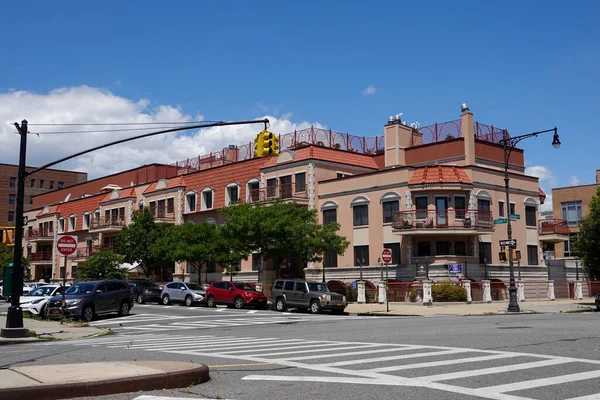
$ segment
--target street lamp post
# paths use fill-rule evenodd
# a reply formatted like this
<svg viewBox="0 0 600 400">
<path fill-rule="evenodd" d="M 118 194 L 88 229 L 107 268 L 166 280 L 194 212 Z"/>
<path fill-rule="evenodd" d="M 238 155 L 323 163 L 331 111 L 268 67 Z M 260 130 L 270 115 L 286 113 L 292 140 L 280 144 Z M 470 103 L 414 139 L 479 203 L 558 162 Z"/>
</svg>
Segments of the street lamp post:
<svg viewBox="0 0 600 400">
<path fill-rule="evenodd" d="M 512 239 L 512 228 L 510 210 L 509 181 L 510 180 L 508 170 L 510 154 L 512 151 L 521 140 L 531 137 L 536 137 L 540 134 L 550 132 L 554 132 L 553 140 L 552 144 L 555 149 L 559 148 L 561 144 L 556 127 L 552 129 L 546 130 L 513 137 L 509 137 L 507 130 L 503 130 L 503 138 L 499 143 L 503 145 L 504 157 L 504 175 L 506 200 L 507 226 L 507 238 L 510 242 Z M 517 289 L 515 285 L 514 266 L 512 251 L 508 252 L 510 278 L 509 279 L 509 299 L 508 312 L 520 312 L 520 308 L 517 299 Z"/>
<path fill-rule="evenodd" d="M 383 280 L 383 263 L 381 262 L 381 258 L 379 257 L 377 262 L 380 264 L 381 280 L 382 282 Z"/>
<path fill-rule="evenodd" d="M 363 274 L 362 265 L 365 261 L 363 257 L 363 259 L 359 258 L 356 259 L 358 260 L 356 260 L 359 265 L 360 275 L 360 279 L 362 282 L 363 278 Z"/>
</svg>

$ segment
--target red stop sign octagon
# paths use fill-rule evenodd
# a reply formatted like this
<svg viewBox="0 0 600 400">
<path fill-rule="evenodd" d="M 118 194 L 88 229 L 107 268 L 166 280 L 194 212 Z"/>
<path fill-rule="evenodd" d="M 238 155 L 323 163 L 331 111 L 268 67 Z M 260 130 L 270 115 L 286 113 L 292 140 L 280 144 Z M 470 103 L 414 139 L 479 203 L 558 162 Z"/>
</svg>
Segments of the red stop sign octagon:
<svg viewBox="0 0 600 400">
<path fill-rule="evenodd" d="M 389 263 L 392 261 L 392 253 L 391 249 L 386 248 L 382 250 L 381 257 L 384 263 L 388 264 Z"/>
<path fill-rule="evenodd" d="M 75 253 L 77 249 L 77 237 L 69 235 L 63 235 L 58 238 L 56 246 L 57 252 L 64 256 L 68 256 Z"/>
</svg>

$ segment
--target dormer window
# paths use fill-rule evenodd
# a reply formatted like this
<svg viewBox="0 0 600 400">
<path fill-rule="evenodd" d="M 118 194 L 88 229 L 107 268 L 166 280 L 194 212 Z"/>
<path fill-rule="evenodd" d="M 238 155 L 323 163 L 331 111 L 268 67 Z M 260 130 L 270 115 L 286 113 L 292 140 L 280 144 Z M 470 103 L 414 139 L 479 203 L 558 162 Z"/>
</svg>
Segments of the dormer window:
<svg viewBox="0 0 600 400">
<path fill-rule="evenodd" d="M 230 203 L 234 203 L 239 201 L 239 186 L 237 183 L 233 183 L 226 186 L 226 205 L 229 205 Z"/>
<path fill-rule="evenodd" d="M 83 215 L 83 229 L 89 229 L 90 227 L 91 221 L 91 216 L 89 212 L 88 212 Z"/>
<path fill-rule="evenodd" d="M 59 222 L 58 231 L 58 233 L 64 233 L 65 231 L 65 220 L 64 218 L 60 218 L 58 222 Z"/>
<path fill-rule="evenodd" d="M 207 188 L 202 191 L 202 199 L 201 210 L 203 211 L 212 209 L 214 205 L 214 190 L 211 188 Z"/>
<path fill-rule="evenodd" d="M 192 213 L 196 212 L 197 196 L 196 192 L 188 192 L 185 197 L 185 212 L 188 213 Z"/>
<path fill-rule="evenodd" d="M 76 215 L 75 217 L 74 215 L 69 217 L 69 226 L 68 224 L 69 231 L 74 231 L 76 228 Z"/>
</svg>

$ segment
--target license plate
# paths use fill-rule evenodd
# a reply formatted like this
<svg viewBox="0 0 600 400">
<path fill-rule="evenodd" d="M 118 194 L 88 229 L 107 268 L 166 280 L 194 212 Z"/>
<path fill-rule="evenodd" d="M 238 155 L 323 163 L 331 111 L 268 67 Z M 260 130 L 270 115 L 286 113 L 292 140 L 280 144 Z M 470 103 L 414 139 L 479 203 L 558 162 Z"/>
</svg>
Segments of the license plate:
<svg viewBox="0 0 600 400">
<path fill-rule="evenodd" d="M 60 314 L 61 312 L 61 310 L 59 309 L 55 309 L 51 310 L 51 313 L 54 314 Z"/>
<path fill-rule="evenodd" d="M 342 306 L 342 303 L 338 303 L 335 305 L 339 306 Z"/>
</svg>

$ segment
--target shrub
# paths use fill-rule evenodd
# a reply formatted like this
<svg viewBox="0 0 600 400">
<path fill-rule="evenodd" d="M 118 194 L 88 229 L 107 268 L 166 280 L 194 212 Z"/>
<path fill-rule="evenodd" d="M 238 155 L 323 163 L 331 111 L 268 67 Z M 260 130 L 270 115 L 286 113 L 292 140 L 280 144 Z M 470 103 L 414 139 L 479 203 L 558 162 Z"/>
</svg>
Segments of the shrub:
<svg viewBox="0 0 600 400">
<path fill-rule="evenodd" d="M 461 302 L 467 300 L 467 294 L 466 290 L 461 286 L 449 284 L 442 284 L 440 285 L 434 285 L 432 288 L 432 296 L 434 302 Z"/>
<path fill-rule="evenodd" d="M 418 293 L 417 293 L 416 289 L 411 289 L 409 293 L 409 298 L 411 302 L 416 302 L 417 297 Z"/>
</svg>

